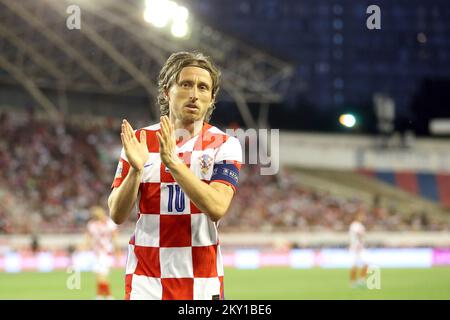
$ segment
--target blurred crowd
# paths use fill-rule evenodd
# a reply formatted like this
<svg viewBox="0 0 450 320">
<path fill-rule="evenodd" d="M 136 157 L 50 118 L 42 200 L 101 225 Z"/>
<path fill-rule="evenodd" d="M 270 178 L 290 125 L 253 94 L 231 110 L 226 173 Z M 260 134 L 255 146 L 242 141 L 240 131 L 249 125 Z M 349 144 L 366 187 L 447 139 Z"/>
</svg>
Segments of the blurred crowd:
<svg viewBox="0 0 450 320">
<path fill-rule="evenodd" d="M 298 177 L 294 170 L 284 169 L 276 176 L 260 176 L 260 168 L 256 166 L 244 166 L 240 174 L 240 182 L 239 189 L 228 214 L 220 225 L 222 229 L 235 230 L 258 230 L 271 231 L 275 229 L 279 230 L 318 231 L 347 231 L 357 212 L 364 212 L 365 219 L 364 224 L 367 230 L 378 231 L 437 231 L 450 230 L 450 225 L 443 220 L 437 220 L 423 211 L 403 212 L 395 206 L 382 207 L 375 196 L 372 203 L 367 203 L 358 198 L 345 198 L 325 192 L 303 188 L 298 183 Z"/>
<path fill-rule="evenodd" d="M 83 232 L 89 217 L 89 208 L 94 205 L 106 206 L 121 147 L 119 133 L 119 126 L 109 125 L 95 125 L 84 127 L 77 126 L 61 121 L 55 123 L 39 120 L 31 113 L 23 117 L 13 118 L 11 114 L 3 112 L 0 117 L 0 233 L 56 233 Z M 359 210 L 364 210 L 367 216 L 366 227 L 370 230 L 449 230 L 449 225 L 433 220 L 423 211 L 409 216 L 393 209 L 376 206 L 368 207 L 359 199 L 348 199 L 305 189 L 298 185 L 296 175 L 283 169 L 278 176 L 261 176 L 258 166 L 248 166 L 244 165 L 240 174 L 240 184 L 229 213 L 220 222 L 220 230 L 237 230 L 268 231 L 276 229 L 292 229 L 306 231 L 328 230 L 333 231 L 346 231 L 355 213 Z M 125 227 L 133 227 L 133 216 Z"/>
<path fill-rule="evenodd" d="M 89 217 L 89 207 L 98 204 L 106 204 L 115 168 L 115 164 L 110 160 L 114 154 L 116 158 L 120 152 L 117 147 L 118 134 L 114 135 L 112 130 L 95 126 L 81 128 L 69 125 L 62 120 L 55 123 L 38 120 L 31 112 L 23 117 L 12 117 L 14 114 L 2 113 L 0 117 L 0 168 L 0 196 L 2 200 L 0 207 L 0 232 L 8 233 L 51 232 L 75 232 L 83 229 Z"/>
</svg>

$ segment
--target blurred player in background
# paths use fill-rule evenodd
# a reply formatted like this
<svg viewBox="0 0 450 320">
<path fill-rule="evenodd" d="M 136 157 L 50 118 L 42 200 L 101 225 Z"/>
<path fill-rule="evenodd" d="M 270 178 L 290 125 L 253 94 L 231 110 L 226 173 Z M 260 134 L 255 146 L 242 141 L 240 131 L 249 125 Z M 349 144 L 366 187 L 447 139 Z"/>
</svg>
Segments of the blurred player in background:
<svg viewBox="0 0 450 320">
<path fill-rule="evenodd" d="M 356 213 L 354 221 L 350 225 L 349 231 L 350 241 L 350 247 L 349 247 L 352 259 L 352 265 L 350 273 L 350 284 L 352 288 L 360 287 L 365 285 L 365 280 L 367 272 L 368 266 L 365 258 L 364 245 L 365 228 L 363 224 L 365 216 L 365 213 L 361 210 Z"/>
<path fill-rule="evenodd" d="M 160 72 L 158 100 L 161 112 L 160 122 L 135 132 L 128 121 L 123 120 L 121 136 L 123 147 L 120 160 L 108 202 L 113 220 L 119 224 L 126 220 L 136 202 L 139 210 L 139 217 L 134 234 L 130 240 L 126 272 L 126 299 L 185 300 L 199 299 L 206 300 L 224 299 L 223 280 L 223 267 L 218 235 L 218 222 L 227 212 L 237 187 L 239 171 L 242 160 L 242 151 L 239 141 L 207 123 L 212 113 L 219 86 L 220 73 L 210 60 L 201 53 L 179 52 L 171 55 Z"/>
<path fill-rule="evenodd" d="M 95 262 L 93 270 L 96 274 L 97 299 L 112 299 L 109 277 L 110 269 L 113 265 L 114 259 L 114 253 L 118 259 L 119 253 L 119 248 L 117 238 L 117 226 L 109 217 L 101 206 L 95 206 L 91 208 L 92 219 L 87 223 L 86 242 L 86 246 L 92 249 L 95 255 Z"/>
</svg>

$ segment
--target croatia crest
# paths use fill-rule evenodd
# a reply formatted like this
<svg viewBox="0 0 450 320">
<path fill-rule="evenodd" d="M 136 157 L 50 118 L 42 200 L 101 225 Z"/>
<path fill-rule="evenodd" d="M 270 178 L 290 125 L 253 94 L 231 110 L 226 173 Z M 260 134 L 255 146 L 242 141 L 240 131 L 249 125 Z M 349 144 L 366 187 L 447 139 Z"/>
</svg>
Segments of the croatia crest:
<svg viewBox="0 0 450 320">
<path fill-rule="evenodd" d="M 206 174 L 211 166 L 211 165 L 213 162 L 213 158 L 206 154 L 204 154 L 199 157 L 200 165 L 201 170 L 203 174 Z"/>
</svg>

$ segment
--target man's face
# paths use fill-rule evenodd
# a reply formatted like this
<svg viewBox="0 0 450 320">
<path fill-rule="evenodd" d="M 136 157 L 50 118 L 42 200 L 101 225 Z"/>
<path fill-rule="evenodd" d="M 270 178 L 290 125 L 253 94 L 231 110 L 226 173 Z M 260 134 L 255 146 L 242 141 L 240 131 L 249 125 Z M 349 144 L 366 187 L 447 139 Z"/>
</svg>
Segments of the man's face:
<svg viewBox="0 0 450 320">
<path fill-rule="evenodd" d="M 178 81 L 172 85 L 166 93 L 169 101 L 169 107 L 171 116 L 184 123 L 191 123 L 196 121 L 203 120 L 207 111 L 210 107 L 213 101 L 212 92 L 212 80 L 208 71 L 199 67 L 191 66 L 187 67 L 184 67 L 179 74 Z"/>
</svg>

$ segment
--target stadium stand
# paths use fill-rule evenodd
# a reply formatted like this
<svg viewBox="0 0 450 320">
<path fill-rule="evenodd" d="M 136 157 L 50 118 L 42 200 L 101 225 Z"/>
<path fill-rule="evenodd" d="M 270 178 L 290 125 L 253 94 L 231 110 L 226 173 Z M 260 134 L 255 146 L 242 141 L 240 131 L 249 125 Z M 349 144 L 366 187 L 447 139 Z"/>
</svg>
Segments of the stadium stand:
<svg viewBox="0 0 450 320">
<path fill-rule="evenodd" d="M 54 232 L 63 233 L 80 232 L 89 218 L 88 207 L 100 203 L 106 207 L 108 193 L 121 147 L 117 132 L 112 127 L 95 125 L 82 127 L 65 122 L 54 123 L 42 120 L 30 113 L 23 116 L 2 112 L 0 118 L 0 136 L 5 137 L 0 144 L 0 164 L 3 169 L 0 175 L 0 196 L 2 200 L 0 208 L 0 233 L 50 233 Z M 255 165 L 244 165 L 240 177 L 241 183 L 237 195 L 227 216 L 221 221 L 220 228 L 224 231 L 261 231 L 284 230 L 317 231 L 345 231 L 353 216 L 359 210 L 364 210 L 368 217 L 367 226 L 368 230 L 428 230 L 432 231 L 449 230 L 448 222 L 430 215 L 419 208 L 408 212 L 395 206 L 381 205 L 375 201 L 369 202 L 359 196 L 344 196 L 332 192 L 301 186 L 294 170 L 284 169 L 276 176 L 264 176 L 257 174 L 259 167 Z M 419 184 L 430 180 L 418 178 Z M 124 229 L 133 224 L 131 219 Z"/>
<path fill-rule="evenodd" d="M 88 129 L 76 127 L 64 122 L 54 123 L 37 119 L 32 113 L 22 117 L 3 112 L 0 117 L 0 136 L 5 137 L 0 144 L 0 162 L 3 169 L 0 175 L 0 184 L 2 188 L 2 197 L 8 200 L 2 202 L 2 232 L 26 233 L 35 231 L 44 232 L 72 232 L 81 230 L 89 218 L 88 208 L 100 202 L 106 205 L 109 184 L 114 173 L 114 166 L 110 158 L 117 154 L 114 133 L 106 128 L 92 127 Z"/>
<path fill-rule="evenodd" d="M 400 188 L 413 194 L 422 196 L 434 201 L 438 201 L 443 205 L 450 208 L 450 174 L 442 173 L 437 173 L 437 174 L 421 172 L 399 171 L 386 171 L 362 170 L 359 172 L 372 178 L 376 178 L 380 180 Z"/>
</svg>

